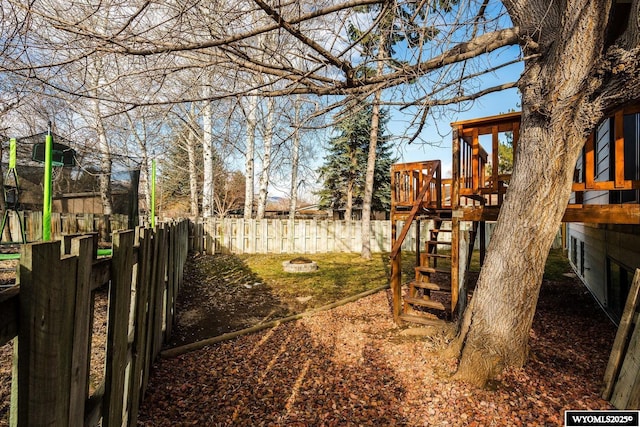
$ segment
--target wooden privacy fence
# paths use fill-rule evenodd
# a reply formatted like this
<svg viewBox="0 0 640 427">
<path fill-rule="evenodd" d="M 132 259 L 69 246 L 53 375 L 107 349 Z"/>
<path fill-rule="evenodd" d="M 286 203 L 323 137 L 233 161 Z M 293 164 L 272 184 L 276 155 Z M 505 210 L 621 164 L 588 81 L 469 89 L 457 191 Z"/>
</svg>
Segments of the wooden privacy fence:
<svg viewBox="0 0 640 427">
<path fill-rule="evenodd" d="M 303 253 L 360 252 L 362 247 L 362 221 L 318 220 L 302 220 L 274 219 L 252 220 L 225 218 L 198 218 L 192 224 L 191 237 L 193 238 L 192 247 L 195 251 L 210 253 L 229 252 L 237 254 L 250 253 Z M 370 246 L 373 253 L 389 252 L 391 248 L 391 221 L 387 220 L 371 221 L 371 235 Z M 429 235 L 428 231 L 433 227 L 432 221 L 420 221 L 420 236 L 416 235 L 416 222 L 412 224 L 402 246 L 402 251 L 415 251 L 417 239 L 425 240 Z M 487 223 L 486 241 L 489 241 L 495 223 Z M 440 233 L 440 241 L 450 241 L 450 233 Z M 553 247 L 562 247 L 560 232 Z M 398 221 L 398 229 L 402 229 L 403 221 Z M 478 241 L 475 247 L 479 247 Z"/>
<path fill-rule="evenodd" d="M 54 212 L 51 215 L 51 235 L 53 240 L 60 240 L 65 235 L 77 233 L 89 233 L 100 230 L 102 222 L 108 220 L 112 231 L 123 230 L 128 228 L 128 215 L 112 214 L 108 216 L 93 214 L 58 213 Z M 8 223 L 6 228 L 2 237 L 2 241 L 6 241 L 21 242 L 20 229 L 19 221 L 22 221 L 28 243 L 42 240 L 42 212 L 38 211 L 22 211 L 17 214 L 13 211 L 9 211 Z"/>
<path fill-rule="evenodd" d="M 328 220 L 302 220 L 274 219 L 252 220 L 238 219 L 198 218 L 193 224 L 193 249 L 200 252 L 213 253 L 219 252 L 244 253 L 313 253 L 348 252 L 360 252 L 362 247 L 362 221 Z M 391 247 L 391 221 L 371 221 L 371 249 L 373 253 L 388 252 Z M 403 246 L 403 250 L 415 250 L 416 226 L 413 224 Z M 420 227 L 422 236 L 428 236 L 428 230 L 432 227 L 429 221 L 423 221 Z"/>
<path fill-rule="evenodd" d="M 171 333 L 177 293 L 183 279 L 183 267 L 187 257 L 189 228 L 187 220 L 158 226 L 154 229 L 143 228 L 113 233 L 112 258 L 96 258 L 97 235 L 66 237 L 63 242 L 57 241 L 22 245 L 17 286 L 0 294 L 0 346 L 14 338 L 14 367 L 10 418 L 11 426 L 96 426 L 135 425 L 140 401 L 147 384 L 151 363 Z M 110 281 L 104 381 L 92 395 L 88 395 L 89 367 L 94 291 Z"/>
</svg>

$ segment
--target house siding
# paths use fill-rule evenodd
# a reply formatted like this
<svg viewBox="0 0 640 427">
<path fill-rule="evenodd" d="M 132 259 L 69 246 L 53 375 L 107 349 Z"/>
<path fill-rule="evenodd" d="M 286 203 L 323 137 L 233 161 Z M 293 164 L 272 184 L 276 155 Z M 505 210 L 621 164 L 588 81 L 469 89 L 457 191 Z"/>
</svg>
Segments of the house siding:
<svg viewBox="0 0 640 427">
<path fill-rule="evenodd" d="M 570 263 L 577 274 L 598 301 L 614 320 L 619 319 L 628 290 L 620 278 L 628 279 L 640 265 L 640 225 L 606 225 L 570 223 L 567 226 L 567 246 Z M 602 122 L 596 130 L 594 143 L 595 181 L 608 181 L 613 179 L 615 166 L 613 150 L 614 144 L 614 119 L 610 118 Z M 632 114 L 624 116 L 625 163 L 625 179 L 637 179 L 640 174 L 640 114 Z M 624 193 L 613 191 L 588 191 L 583 193 L 582 204 L 603 204 L 638 201 L 637 190 L 628 190 Z M 578 162 L 576 175 L 583 180 L 584 154 Z M 572 194 L 572 201 L 576 200 Z"/>
<path fill-rule="evenodd" d="M 619 315 L 612 311 L 616 307 L 615 302 L 609 300 L 609 293 L 608 260 L 619 264 L 632 271 L 640 267 L 640 226 L 600 226 L 588 224 L 572 223 L 567 225 L 567 235 L 568 257 L 574 270 L 594 296 L 614 319 Z M 584 257 L 581 256 L 581 248 L 584 248 Z"/>
</svg>

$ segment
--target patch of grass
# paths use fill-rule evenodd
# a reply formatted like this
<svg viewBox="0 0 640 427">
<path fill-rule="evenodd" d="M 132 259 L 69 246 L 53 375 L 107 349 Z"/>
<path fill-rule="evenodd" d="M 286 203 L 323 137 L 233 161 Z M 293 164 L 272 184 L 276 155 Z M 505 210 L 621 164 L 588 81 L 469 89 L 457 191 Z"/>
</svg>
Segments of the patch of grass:
<svg viewBox="0 0 640 427">
<path fill-rule="evenodd" d="M 297 298 L 310 298 L 306 304 L 306 308 L 315 308 L 389 283 L 390 275 L 390 262 L 388 253 L 374 254 L 373 259 L 369 261 L 363 260 L 358 253 L 332 253 L 328 254 L 310 254 L 304 256 L 318 263 L 319 267 L 318 271 L 307 273 L 288 273 L 283 271 L 282 263 L 297 257 L 291 254 L 247 254 L 238 256 L 254 275 L 270 287 L 276 296 L 287 301 Z M 557 281 L 568 280 L 563 274 L 571 270 L 563 251 L 559 249 L 550 252 L 545 271 L 544 279 Z M 402 255 L 402 282 L 410 281 L 414 274 L 415 253 L 404 251 Z M 479 251 L 474 251 L 471 267 L 471 271 L 479 271 Z M 449 265 L 449 260 L 439 260 L 439 266 L 446 269 Z"/>
<path fill-rule="evenodd" d="M 545 266 L 544 279 L 555 281 L 561 281 L 568 280 L 570 279 L 562 274 L 572 271 L 569 261 L 564 252 L 563 249 L 551 249 Z"/>
<path fill-rule="evenodd" d="M 264 281 L 279 296 L 285 300 L 296 298 L 312 297 L 306 307 L 313 308 L 334 302 L 340 299 L 388 284 L 390 275 L 390 265 L 388 254 L 374 254 L 372 260 L 363 260 L 358 253 L 332 253 L 330 254 L 309 254 L 304 256 L 318 264 L 319 269 L 313 272 L 305 273 L 288 273 L 283 271 L 282 263 L 296 257 L 292 254 L 266 255 L 240 255 L 240 257 L 252 271 Z M 412 260 L 408 257 L 403 256 L 403 260 Z"/>
</svg>

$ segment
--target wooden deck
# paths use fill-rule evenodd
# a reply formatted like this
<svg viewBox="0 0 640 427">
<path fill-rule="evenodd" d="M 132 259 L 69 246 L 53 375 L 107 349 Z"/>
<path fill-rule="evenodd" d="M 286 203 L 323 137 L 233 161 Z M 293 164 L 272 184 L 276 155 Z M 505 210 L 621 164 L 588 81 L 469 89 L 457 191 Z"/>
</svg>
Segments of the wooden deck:
<svg viewBox="0 0 640 427">
<path fill-rule="evenodd" d="M 514 165 L 517 160 L 515 156 L 520 132 L 520 112 L 452 123 L 452 177 L 442 177 L 441 160 L 434 160 L 393 165 L 391 172 L 392 270 L 393 309 L 395 321 L 423 319 L 425 324 L 439 318 L 452 319 L 464 309 L 466 292 L 465 275 L 468 255 L 472 252 L 476 232 L 480 233 L 480 240 L 484 239 L 484 222 L 496 220 L 508 188 L 511 175 L 500 170 L 499 145 L 506 140 L 511 140 Z M 608 204 L 589 204 L 583 202 L 585 193 L 594 191 L 609 192 L 640 190 L 640 181 L 625 178 L 624 116 L 640 112 L 640 105 L 623 109 L 612 115 L 613 139 L 611 150 L 612 173 L 608 181 L 596 176 L 596 146 L 594 134 L 589 137 L 576 167 L 576 178 L 572 188 L 573 193 L 562 221 L 601 224 L 640 224 L 640 203 Z M 435 228 L 421 249 L 421 245 L 416 247 L 416 278 L 408 284 L 404 297 L 400 269 L 401 245 L 413 221 L 432 220 Z M 449 284 L 431 284 L 431 273 L 424 273 L 443 255 L 437 253 L 438 237 L 443 229 L 451 234 L 451 258 L 450 280 Z M 448 289 L 448 304 L 437 303 L 430 291 L 436 286 Z M 461 246 L 461 223 L 472 223 L 468 240 Z M 480 244 L 480 259 L 484 260 L 484 245 Z M 405 221 L 401 230 L 396 227 L 399 221 Z"/>
</svg>

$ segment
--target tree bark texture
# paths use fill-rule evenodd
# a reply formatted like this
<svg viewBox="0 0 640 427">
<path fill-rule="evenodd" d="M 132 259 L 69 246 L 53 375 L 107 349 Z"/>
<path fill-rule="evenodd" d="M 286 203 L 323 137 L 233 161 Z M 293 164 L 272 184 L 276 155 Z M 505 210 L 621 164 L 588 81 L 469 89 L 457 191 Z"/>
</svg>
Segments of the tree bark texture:
<svg viewBox="0 0 640 427">
<path fill-rule="evenodd" d="M 197 170 L 196 152 L 197 136 L 194 131 L 190 130 L 187 139 L 188 170 L 189 176 L 190 202 L 190 212 L 193 217 L 197 217 L 199 213 L 198 181 Z"/>
<path fill-rule="evenodd" d="M 373 95 L 371 122 L 370 139 L 368 152 L 367 163 L 362 211 L 362 239 L 361 258 L 368 260 L 372 258 L 370 243 L 371 230 L 370 230 L 375 170 L 378 139 L 379 139 L 379 131 L 382 89 L 377 89 Z M 378 47 L 376 71 L 378 75 L 382 75 L 384 70 L 384 62 L 388 57 L 388 53 L 385 48 L 387 44 L 389 25 L 387 24 L 390 20 L 388 18 L 382 20 L 381 29 L 378 39 Z M 390 14 L 393 12 L 388 12 L 383 9 L 382 14 Z"/>
<path fill-rule="evenodd" d="M 486 260 L 480 275 L 472 303 L 465 314 L 459 337 L 453 344 L 454 352 L 461 350 L 461 357 L 457 378 L 482 385 L 507 366 L 522 366 L 527 358 L 529 336 L 548 252 L 558 229 L 571 192 L 575 164 L 588 134 L 621 97 L 611 98 L 603 88 L 619 86 L 612 81 L 619 79 L 638 79 L 631 72 L 616 73 L 602 69 L 607 65 L 604 43 L 610 7 L 609 1 L 573 0 L 555 3 L 517 0 L 505 2 L 513 21 L 523 32 L 522 46 L 525 54 L 541 54 L 528 61 L 519 83 L 523 108 L 520 138 L 513 175 L 488 250 Z M 531 45 L 539 46 L 540 52 L 531 52 Z M 628 68 L 637 68 L 635 63 L 624 65 Z"/>
<path fill-rule="evenodd" d="M 290 233 L 293 233 L 293 222 L 295 219 L 295 213 L 297 206 L 298 173 L 299 163 L 300 139 L 300 100 L 297 96 L 294 101 L 294 128 L 292 140 L 291 165 L 290 201 L 289 208 Z"/>
<path fill-rule="evenodd" d="M 255 138 L 255 134 L 257 123 L 257 115 L 258 99 L 254 96 L 248 96 L 248 110 L 246 113 L 246 133 L 245 172 L 245 192 L 244 215 L 244 219 L 251 219 L 253 215 L 254 187 Z"/>
<path fill-rule="evenodd" d="M 371 130 L 368 153 L 363 202 L 362 211 L 362 241 L 361 256 L 363 259 L 370 260 L 372 256 L 370 243 L 371 233 L 371 223 L 372 203 L 374 187 L 374 176 L 376 161 L 377 146 L 379 134 L 380 110 L 381 90 L 375 92 L 372 105 Z"/>
<path fill-rule="evenodd" d="M 101 240 L 106 241 L 110 241 L 110 232 L 109 221 L 105 218 L 113 213 L 113 207 L 111 197 L 111 183 L 112 161 L 111 153 L 102 117 L 99 101 L 96 100 L 94 106 L 94 112 L 96 123 L 96 129 L 100 154 L 100 166 L 99 187 L 104 219 L 106 220 L 100 222 L 99 231 Z"/>
<path fill-rule="evenodd" d="M 213 110 L 211 101 L 205 101 L 203 109 L 203 163 L 204 167 L 203 188 L 203 194 L 202 211 L 205 218 L 213 217 L 214 201 L 214 183 L 213 160 L 213 135 L 212 131 L 213 125 Z"/>
<path fill-rule="evenodd" d="M 262 167 L 259 183 L 259 197 L 256 218 L 259 219 L 263 219 L 265 215 L 268 194 L 269 178 L 271 167 L 271 155 L 273 143 L 275 112 L 275 98 L 269 98 L 267 102 L 267 114 L 264 132 Z"/>
</svg>

